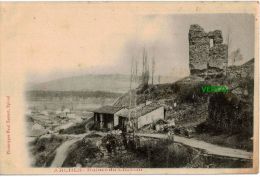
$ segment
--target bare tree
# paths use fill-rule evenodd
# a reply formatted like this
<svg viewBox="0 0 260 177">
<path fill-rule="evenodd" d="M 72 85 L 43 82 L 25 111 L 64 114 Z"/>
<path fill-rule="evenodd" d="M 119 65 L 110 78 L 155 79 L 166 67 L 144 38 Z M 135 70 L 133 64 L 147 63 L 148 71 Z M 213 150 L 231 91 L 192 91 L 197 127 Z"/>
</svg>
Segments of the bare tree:
<svg viewBox="0 0 260 177">
<path fill-rule="evenodd" d="M 152 86 L 154 84 L 154 80 L 155 66 L 155 58 L 153 56 L 152 61 Z"/>
<path fill-rule="evenodd" d="M 142 83 L 143 87 L 147 87 L 148 85 L 150 75 L 149 70 L 149 65 L 147 52 L 144 47 L 143 54 L 143 63 L 142 78 Z"/>
<path fill-rule="evenodd" d="M 227 75 L 227 70 L 229 62 L 229 49 L 231 45 L 230 30 L 230 28 L 228 28 L 227 39 L 226 37 L 227 47 L 227 54 L 226 58 L 227 56 L 227 61 L 225 67 L 225 75 Z"/>
<path fill-rule="evenodd" d="M 131 64 L 130 77 L 130 84 L 129 101 L 129 109 L 134 108 L 133 111 L 135 112 L 129 111 L 128 116 L 128 128 L 132 130 L 133 134 L 133 138 L 135 138 L 135 128 L 136 130 L 135 118 L 137 113 L 136 112 L 137 100 L 136 90 L 134 88 L 132 91 L 132 83 L 135 84 L 138 82 L 138 63 L 136 59 L 132 58 Z"/>
</svg>

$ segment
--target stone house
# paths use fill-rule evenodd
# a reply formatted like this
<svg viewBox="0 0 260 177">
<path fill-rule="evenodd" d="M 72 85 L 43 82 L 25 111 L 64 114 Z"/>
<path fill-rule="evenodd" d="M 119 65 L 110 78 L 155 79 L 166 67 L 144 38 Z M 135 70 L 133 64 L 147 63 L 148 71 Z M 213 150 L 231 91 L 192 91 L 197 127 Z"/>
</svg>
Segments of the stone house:
<svg viewBox="0 0 260 177">
<path fill-rule="evenodd" d="M 116 116 L 118 120 L 118 128 L 122 130 L 123 131 L 128 131 L 128 125 L 130 125 L 136 129 L 139 129 L 144 126 L 150 124 L 159 120 L 164 120 L 165 118 L 165 114 L 166 112 L 164 106 L 161 105 L 156 103 L 145 103 L 147 104 L 142 104 L 137 106 L 137 107 L 129 109 L 126 108 L 122 109 L 116 113 Z"/>
<path fill-rule="evenodd" d="M 96 130 L 110 130 L 114 129 L 115 126 L 118 125 L 117 118 L 116 120 L 115 114 L 122 109 L 123 109 L 122 107 L 108 106 L 104 106 L 99 108 L 94 111 L 94 125 Z"/>
</svg>

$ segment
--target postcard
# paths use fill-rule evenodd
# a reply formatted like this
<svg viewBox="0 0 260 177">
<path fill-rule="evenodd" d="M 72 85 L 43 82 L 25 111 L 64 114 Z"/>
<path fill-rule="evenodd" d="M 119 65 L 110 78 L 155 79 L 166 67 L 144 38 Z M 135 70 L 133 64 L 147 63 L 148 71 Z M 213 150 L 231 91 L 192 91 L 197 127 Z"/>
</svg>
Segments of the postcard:
<svg viewBox="0 0 260 177">
<path fill-rule="evenodd" d="M 1 87 L 0 152 L 0 174 L 240 174 L 257 173 L 259 165 L 259 118 L 259 4 L 255 2 L 177 2 L 0 2 L 0 83 Z"/>
</svg>

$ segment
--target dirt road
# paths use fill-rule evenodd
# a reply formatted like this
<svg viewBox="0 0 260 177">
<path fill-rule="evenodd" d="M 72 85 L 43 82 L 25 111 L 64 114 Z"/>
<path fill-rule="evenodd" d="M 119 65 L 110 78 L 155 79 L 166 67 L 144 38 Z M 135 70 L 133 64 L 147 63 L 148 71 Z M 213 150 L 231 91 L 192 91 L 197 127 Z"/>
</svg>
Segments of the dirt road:
<svg viewBox="0 0 260 177">
<path fill-rule="evenodd" d="M 62 144 L 61 145 L 56 151 L 56 155 L 51 165 L 51 167 L 62 167 L 62 165 L 67 156 L 68 150 L 70 146 L 79 140 L 80 139 L 73 139 L 68 141 L 67 141 Z"/>
<path fill-rule="evenodd" d="M 174 141 L 181 143 L 188 146 L 203 150 L 208 154 L 223 156 L 235 158 L 250 159 L 252 159 L 253 155 L 253 153 L 242 150 L 225 147 L 220 146 L 204 142 L 205 141 L 200 141 L 195 139 L 182 137 L 174 135 Z M 163 139 L 167 138 L 167 135 L 163 134 L 143 134 L 137 133 L 138 136 L 147 137 L 158 138 Z"/>
<path fill-rule="evenodd" d="M 62 135 L 65 136 L 69 136 L 74 138 L 70 140 L 68 140 L 63 143 L 57 148 L 55 157 L 51 165 L 51 167 L 62 167 L 62 165 L 68 154 L 69 149 L 71 145 L 72 145 L 78 141 L 79 141 L 87 135 L 85 132 L 85 134 L 73 135 Z"/>
</svg>

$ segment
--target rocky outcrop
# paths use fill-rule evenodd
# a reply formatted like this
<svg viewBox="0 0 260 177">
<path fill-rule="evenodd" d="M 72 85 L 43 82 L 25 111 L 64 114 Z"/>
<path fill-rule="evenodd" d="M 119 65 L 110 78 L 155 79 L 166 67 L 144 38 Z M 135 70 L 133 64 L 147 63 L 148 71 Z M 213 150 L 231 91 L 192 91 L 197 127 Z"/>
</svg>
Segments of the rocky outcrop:
<svg viewBox="0 0 260 177">
<path fill-rule="evenodd" d="M 205 32 L 203 28 L 196 24 L 195 25 L 191 25 L 189 31 L 189 60 L 190 72 L 192 75 L 196 74 L 200 74 L 211 69 L 213 69 L 219 71 L 223 71 L 227 65 L 228 57 L 228 47 L 225 43 L 224 45 L 223 42 L 222 32 L 219 30 L 212 31 L 208 33 Z M 210 44 L 212 39 L 212 47 Z"/>
</svg>

